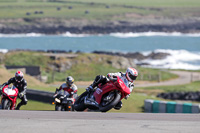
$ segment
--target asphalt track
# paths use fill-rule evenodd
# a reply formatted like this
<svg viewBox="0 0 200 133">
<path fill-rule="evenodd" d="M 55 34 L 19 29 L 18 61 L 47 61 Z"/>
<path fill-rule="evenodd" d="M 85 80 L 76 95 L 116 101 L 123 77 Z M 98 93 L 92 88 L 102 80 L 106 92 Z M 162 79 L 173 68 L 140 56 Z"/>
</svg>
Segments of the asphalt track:
<svg viewBox="0 0 200 133">
<path fill-rule="evenodd" d="M 18 110 L 12 111 L 0 110 L 0 133 L 124 133 L 184 133 L 200 133 L 200 115 L 196 114 L 168 114 L 134 113 L 111 113 L 89 112 L 67 112 L 45 111 L 28 111 Z"/>
<path fill-rule="evenodd" d="M 19 110 L 21 111 L 13 110 L 15 111 L 0 110 L 0 133 L 124 133 L 185 133 L 200 133 L 200 114 L 173 114 L 161 113 L 157 114 L 149 113 L 111 113 L 89 112 L 67 112 L 45 111 L 27 111 Z M 182 84 L 191 83 L 191 73 L 187 72 L 183 72 L 175 71 L 175 74 L 179 75 L 179 78 L 173 80 L 156 83 L 148 83 L 144 85 L 137 85 L 138 87 L 145 86 L 175 85 Z M 193 81 L 199 80 L 199 73 L 193 73 L 194 76 Z"/>
</svg>

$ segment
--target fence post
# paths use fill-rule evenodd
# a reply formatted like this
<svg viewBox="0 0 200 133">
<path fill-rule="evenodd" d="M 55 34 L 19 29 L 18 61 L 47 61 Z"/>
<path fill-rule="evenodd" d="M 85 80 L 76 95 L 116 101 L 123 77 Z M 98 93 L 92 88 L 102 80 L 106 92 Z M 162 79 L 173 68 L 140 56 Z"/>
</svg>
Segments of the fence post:
<svg viewBox="0 0 200 133">
<path fill-rule="evenodd" d="M 161 82 L 161 72 L 159 70 L 158 77 L 158 82 Z"/>
<path fill-rule="evenodd" d="M 191 73 L 191 82 L 193 82 L 193 73 Z"/>
</svg>

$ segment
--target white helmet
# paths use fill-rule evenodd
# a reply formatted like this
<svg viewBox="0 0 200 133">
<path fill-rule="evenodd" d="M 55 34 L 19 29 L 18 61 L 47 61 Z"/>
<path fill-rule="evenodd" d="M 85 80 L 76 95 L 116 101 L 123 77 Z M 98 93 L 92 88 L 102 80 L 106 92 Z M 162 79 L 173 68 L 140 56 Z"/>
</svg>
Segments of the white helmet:
<svg viewBox="0 0 200 133">
<path fill-rule="evenodd" d="M 66 79 L 66 84 L 70 87 L 71 87 L 74 81 L 74 78 L 72 76 L 68 76 Z"/>
<path fill-rule="evenodd" d="M 129 67 L 126 71 L 126 79 L 127 77 L 128 81 L 133 82 L 135 79 L 136 81 L 136 79 L 138 75 L 138 71 L 136 69 Z"/>
</svg>

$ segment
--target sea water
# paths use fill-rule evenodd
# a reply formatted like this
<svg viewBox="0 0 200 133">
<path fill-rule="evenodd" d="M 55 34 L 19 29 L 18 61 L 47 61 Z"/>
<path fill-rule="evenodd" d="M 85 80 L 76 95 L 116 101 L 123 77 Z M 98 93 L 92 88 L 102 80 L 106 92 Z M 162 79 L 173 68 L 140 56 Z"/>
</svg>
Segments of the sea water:
<svg viewBox="0 0 200 133">
<path fill-rule="evenodd" d="M 150 64 L 146 67 L 162 68 L 173 69 L 200 70 L 200 33 L 193 34 L 171 33 L 148 32 L 142 33 L 113 33 L 104 35 L 98 34 L 99 35 L 76 34 L 67 33 L 60 35 L 47 35 L 31 33 L 27 34 L 0 34 L 0 51 L 5 53 L 9 50 L 19 49 L 32 50 L 54 50 L 75 51 L 87 52 L 100 51 L 121 52 L 125 53 L 130 52 L 139 52 L 143 54 L 148 54 L 152 52 L 161 52 L 168 53 L 171 54 L 164 59 L 160 60 L 156 60 L 148 59 L 140 61 L 134 60 L 135 63 L 146 63 Z"/>
</svg>

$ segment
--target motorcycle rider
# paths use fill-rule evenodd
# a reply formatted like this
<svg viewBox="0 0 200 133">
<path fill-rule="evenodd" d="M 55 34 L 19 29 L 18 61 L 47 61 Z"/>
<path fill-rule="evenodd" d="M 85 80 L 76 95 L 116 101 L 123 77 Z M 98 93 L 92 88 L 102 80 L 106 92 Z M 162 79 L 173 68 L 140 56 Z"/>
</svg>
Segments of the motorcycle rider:
<svg viewBox="0 0 200 133">
<path fill-rule="evenodd" d="M 21 102 L 17 105 L 16 110 L 19 110 L 22 105 L 26 105 L 28 101 L 26 97 L 27 83 L 25 79 L 24 80 L 24 76 L 22 72 L 20 71 L 18 71 L 15 73 L 15 77 L 10 78 L 7 82 L 5 82 L 2 86 L 8 85 L 12 83 L 18 90 L 19 91 L 18 96 L 21 100 Z"/>
<path fill-rule="evenodd" d="M 64 83 L 59 87 L 59 91 L 63 90 L 64 92 L 65 97 L 74 97 L 74 99 L 77 95 L 77 92 L 78 88 L 77 87 L 74 83 L 74 78 L 72 76 L 68 76 L 66 79 L 66 83 Z"/>
<path fill-rule="evenodd" d="M 136 79 L 138 75 L 138 71 L 134 68 L 129 67 L 128 69 L 127 67 L 126 73 L 119 72 L 115 73 L 108 73 L 107 76 L 108 77 L 101 75 L 96 76 L 96 77 L 93 83 L 87 88 L 86 87 L 86 91 L 90 92 L 91 91 L 97 86 L 101 83 L 104 84 L 109 81 L 111 80 L 116 81 L 117 76 L 119 76 L 121 79 L 130 90 L 130 92 L 132 92 L 134 85 L 133 83 Z M 119 102 L 114 108 L 118 110 L 121 109 L 122 105 L 122 103 L 120 100 Z M 94 101 L 95 103 L 95 101 L 94 97 L 93 97 L 88 100 L 90 101 Z M 126 100 L 130 95 L 130 94 L 125 97 Z M 91 103 L 86 103 L 89 104 Z"/>
</svg>

